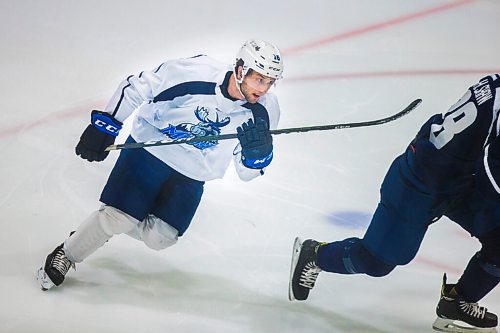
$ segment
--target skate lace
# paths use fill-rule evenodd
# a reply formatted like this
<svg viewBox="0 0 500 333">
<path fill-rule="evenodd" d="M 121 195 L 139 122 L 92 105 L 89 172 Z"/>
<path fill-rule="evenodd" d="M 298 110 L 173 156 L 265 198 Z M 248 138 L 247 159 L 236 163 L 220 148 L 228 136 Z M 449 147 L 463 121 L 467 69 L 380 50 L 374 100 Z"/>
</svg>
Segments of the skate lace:
<svg viewBox="0 0 500 333">
<path fill-rule="evenodd" d="M 316 262 L 308 262 L 305 266 L 301 274 L 299 281 L 299 285 L 306 288 L 313 289 L 314 285 L 319 273 L 322 271 L 315 263 Z"/>
<path fill-rule="evenodd" d="M 468 303 L 464 301 L 460 301 L 459 305 L 462 311 L 463 311 L 470 316 L 477 318 L 483 319 L 487 311 L 488 310 L 484 307 L 479 306 L 477 303 Z"/>
<path fill-rule="evenodd" d="M 59 271 L 62 275 L 66 275 L 70 267 L 75 267 L 75 266 L 70 260 L 66 258 L 65 254 L 62 248 L 57 251 L 52 260 L 52 267 L 53 267 Z"/>
</svg>

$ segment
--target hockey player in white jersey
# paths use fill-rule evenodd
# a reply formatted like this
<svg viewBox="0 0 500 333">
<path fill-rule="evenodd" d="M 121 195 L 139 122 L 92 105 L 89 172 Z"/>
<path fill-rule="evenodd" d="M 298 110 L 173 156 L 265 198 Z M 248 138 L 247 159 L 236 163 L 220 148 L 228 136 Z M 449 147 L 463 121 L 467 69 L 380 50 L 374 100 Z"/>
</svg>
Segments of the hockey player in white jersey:
<svg viewBox="0 0 500 333">
<path fill-rule="evenodd" d="M 273 144 L 269 129 L 277 128 L 280 112 L 276 96 L 268 90 L 282 77 L 283 63 L 278 47 L 262 40 L 247 40 L 240 49 L 232 66 L 222 63 L 204 55 L 168 61 L 153 70 L 130 76 L 120 85 L 103 111 L 92 110 L 90 125 L 84 131 L 76 148 L 76 154 L 89 161 L 103 161 L 107 156 L 106 147 L 114 143 L 124 121 L 137 109 L 127 143 L 162 140 L 166 136 L 172 140 L 238 132 L 238 140 L 211 141 L 155 147 L 122 150 L 100 196 L 101 208 L 91 214 L 66 240 L 47 256 L 45 263 L 36 273 L 43 290 L 47 290 L 62 283 L 70 267 L 83 261 L 114 235 L 124 233 L 143 241 L 150 248 L 160 250 L 175 244 L 188 228 L 202 197 L 204 182 L 222 177 L 232 161 L 240 178 L 245 181 L 261 176 L 273 158 Z"/>
</svg>

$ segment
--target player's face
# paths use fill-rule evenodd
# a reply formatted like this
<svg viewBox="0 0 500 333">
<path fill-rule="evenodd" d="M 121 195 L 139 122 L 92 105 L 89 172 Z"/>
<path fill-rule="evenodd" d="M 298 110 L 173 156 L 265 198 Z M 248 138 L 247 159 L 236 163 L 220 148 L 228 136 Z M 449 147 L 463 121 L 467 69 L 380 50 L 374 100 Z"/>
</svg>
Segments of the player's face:
<svg viewBox="0 0 500 333">
<path fill-rule="evenodd" d="M 251 103 L 256 103 L 260 97 L 267 93 L 270 88 L 274 85 L 275 79 L 268 77 L 254 71 L 250 71 L 245 77 L 242 82 L 240 88 L 246 100 Z"/>
</svg>

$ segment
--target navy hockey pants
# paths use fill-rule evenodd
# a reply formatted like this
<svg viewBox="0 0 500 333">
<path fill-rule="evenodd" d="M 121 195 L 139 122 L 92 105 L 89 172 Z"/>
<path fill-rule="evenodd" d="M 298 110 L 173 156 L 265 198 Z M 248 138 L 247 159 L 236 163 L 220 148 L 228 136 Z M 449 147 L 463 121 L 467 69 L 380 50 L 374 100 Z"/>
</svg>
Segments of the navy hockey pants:
<svg viewBox="0 0 500 333">
<path fill-rule="evenodd" d="M 204 182 L 191 179 L 179 173 L 142 148 L 122 150 L 102 192 L 100 199 L 103 203 L 121 210 L 140 221 L 150 214 L 154 215 L 178 230 L 180 236 L 186 231 L 199 205 L 203 192 Z M 126 143 L 135 142 L 130 136 Z"/>
</svg>

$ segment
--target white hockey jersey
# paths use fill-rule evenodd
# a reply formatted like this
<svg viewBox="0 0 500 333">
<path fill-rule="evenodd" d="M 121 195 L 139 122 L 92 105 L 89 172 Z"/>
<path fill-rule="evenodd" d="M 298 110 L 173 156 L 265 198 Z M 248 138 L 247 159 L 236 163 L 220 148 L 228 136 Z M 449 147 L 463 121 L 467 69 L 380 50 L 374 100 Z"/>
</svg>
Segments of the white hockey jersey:
<svg viewBox="0 0 500 333">
<path fill-rule="evenodd" d="M 280 110 L 276 96 L 269 92 L 260 98 L 258 103 L 253 104 L 231 98 L 226 90 L 232 70 L 227 64 L 219 62 L 207 56 L 201 55 L 191 58 L 167 61 L 154 70 L 130 76 L 121 83 L 104 110 L 111 114 L 118 120 L 122 122 L 126 119 L 137 109 L 131 130 L 131 137 L 138 142 L 163 140 L 167 136 L 172 139 L 187 139 L 197 136 L 235 133 L 238 126 L 252 118 L 254 113 L 268 119 L 271 130 L 277 127 L 280 115 Z M 241 163 L 241 155 L 238 140 L 211 141 L 200 143 L 150 147 L 144 149 L 180 173 L 195 180 L 206 181 L 223 177 L 233 158 L 240 179 L 249 180 L 260 175 L 262 171 L 246 168 Z"/>
</svg>

